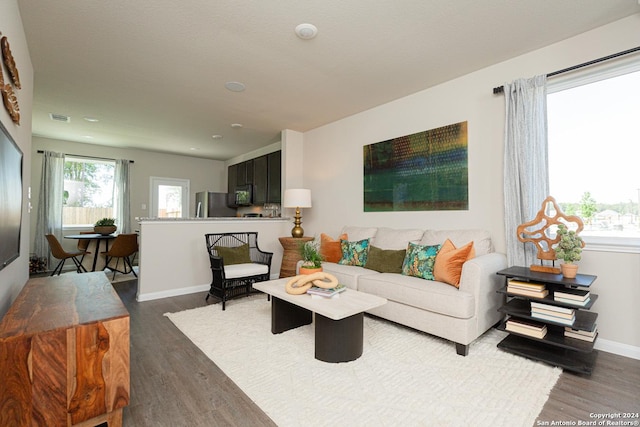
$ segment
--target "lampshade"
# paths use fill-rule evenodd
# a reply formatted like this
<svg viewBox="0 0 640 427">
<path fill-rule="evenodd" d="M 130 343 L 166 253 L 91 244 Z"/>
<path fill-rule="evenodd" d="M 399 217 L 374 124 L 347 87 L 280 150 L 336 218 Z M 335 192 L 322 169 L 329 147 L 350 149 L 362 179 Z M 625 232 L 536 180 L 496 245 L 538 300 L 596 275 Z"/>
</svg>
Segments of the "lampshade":
<svg viewBox="0 0 640 427">
<path fill-rule="evenodd" d="M 284 195 L 284 207 L 291 208 L 308 208 L 312 207 L 311 198 L 311 191 L 308 189 L 286 189 Z"/>
</svg>

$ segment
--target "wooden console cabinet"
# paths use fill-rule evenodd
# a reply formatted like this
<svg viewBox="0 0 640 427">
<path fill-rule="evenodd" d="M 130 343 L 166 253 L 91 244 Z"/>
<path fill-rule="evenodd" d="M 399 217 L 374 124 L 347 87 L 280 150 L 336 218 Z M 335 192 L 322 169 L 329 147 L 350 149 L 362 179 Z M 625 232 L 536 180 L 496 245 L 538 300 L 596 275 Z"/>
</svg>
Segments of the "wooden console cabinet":
<svg viewBox="0 0 640 427">
<path fill-rule="evenodd" d="M 103 272 L 84 273 L 30 279 L 0 323 L 0 426 L 94 426 L 107 421 L 109 427 L 122 425 L 122 408 L 128 405 L 130 393 L 129 358 L 129 314 Z"/>
</svg>

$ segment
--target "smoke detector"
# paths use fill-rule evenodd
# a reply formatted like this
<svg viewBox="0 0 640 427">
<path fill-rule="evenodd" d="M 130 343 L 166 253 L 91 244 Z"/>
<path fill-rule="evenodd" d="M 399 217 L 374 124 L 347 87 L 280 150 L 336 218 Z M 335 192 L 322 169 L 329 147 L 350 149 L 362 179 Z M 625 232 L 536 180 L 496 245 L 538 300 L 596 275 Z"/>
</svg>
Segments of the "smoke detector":
<svg viewBox="0 0 640 427">
<path fill-rule="evenodd" d="M 303 23 L 296 26 L 295 31 L 296 35 L 300 38 L 306 40 L 312 39 L 317 36 L 318 31 L 317 27 L 312 24 L 307 23 Z"/>
</svg>

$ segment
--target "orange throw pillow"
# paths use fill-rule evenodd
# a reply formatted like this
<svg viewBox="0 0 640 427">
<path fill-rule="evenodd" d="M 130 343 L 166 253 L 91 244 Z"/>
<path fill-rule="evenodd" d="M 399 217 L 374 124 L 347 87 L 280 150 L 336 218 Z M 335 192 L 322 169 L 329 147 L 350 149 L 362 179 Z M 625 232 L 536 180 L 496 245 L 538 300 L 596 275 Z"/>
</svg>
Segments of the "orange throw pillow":
<svg viewBox="0 0 640 427">
<path fill-rule="evenodd" d="M 475 257 L 475 251 L 473 247 L 473 240 L 460 248 L 456 248 L 454 244 L 448 239 L 447 239 L 441 248 L 436 257 L 434 268 L 434 276 L 435 280 L 449 284 L 458 288 L 460 283 L 461 272 L 464 262 Z"/>
<path fill-rule="evenodd" d="M 340 243 L 340 239 L 347 240 L 347 234 L 343 233 L 336 241 L 326 234 L 321 233 L 320 238 L 320 253 L 323 257 L 324 261 L 336 263 L 342 258 L 342 252 Z"/>
</svg>

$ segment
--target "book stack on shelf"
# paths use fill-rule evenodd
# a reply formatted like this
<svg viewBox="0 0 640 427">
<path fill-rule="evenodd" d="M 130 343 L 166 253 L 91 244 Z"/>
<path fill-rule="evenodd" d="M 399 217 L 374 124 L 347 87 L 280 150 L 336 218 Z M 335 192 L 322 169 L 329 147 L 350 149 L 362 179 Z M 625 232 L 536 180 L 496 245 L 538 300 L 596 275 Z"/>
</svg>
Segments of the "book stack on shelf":
<svg viewBox="0 0 640 427">
<path fill-rule="evenodd" d="M 598 333 L 596 328 L 594 327 L 593 331 L 578 330 L 569 327 L 565 327 L 564 336 L 590 342 L 594 342 Z"/>
<path fill-rule="evenodd" d="M 550 321 L 570 326 L 574 324 L 575 320 L 575 311 L 574 309 L 555 306 L 531 301 L 531 317 L 537 318 L 543 320 Z"/>
<path fill-rule="evenodd" d="M 547 327 L 545 324 L 531 321 L 527 321 L 510 317 L 506 322 L 505 329 L 508 331 L 541 339 L 544 338 L 547 332 Z"/>
<path fill-rule="evenodd" d="M 521 295 L 523 296 L 539 298 L 543 298 L 548 295 L 548 291 L 544 284 L 522 281 L 514 279 L 509 279 L 507 285 L 507 292 L 511 294 Z"/>
<path fill-rule="evenodd" d="M 345 285 L 339 283 L 336 287 L 332 288 L 322 288 L 314 286 L 307 290 L 307 294 L 310 294 L 312 298 L 334 298 L 339 297 L 339 294 L 347 289 Z"/>
<path fill-rule="evenodd" d="M 555 301 L 561 302 L 566 304 L 570 304 L 583 307 L 587 305 L 590 301 L 590 292 L 582 290 L 567 288 L 553 292 L 553 296 Z"/>
</svg>

